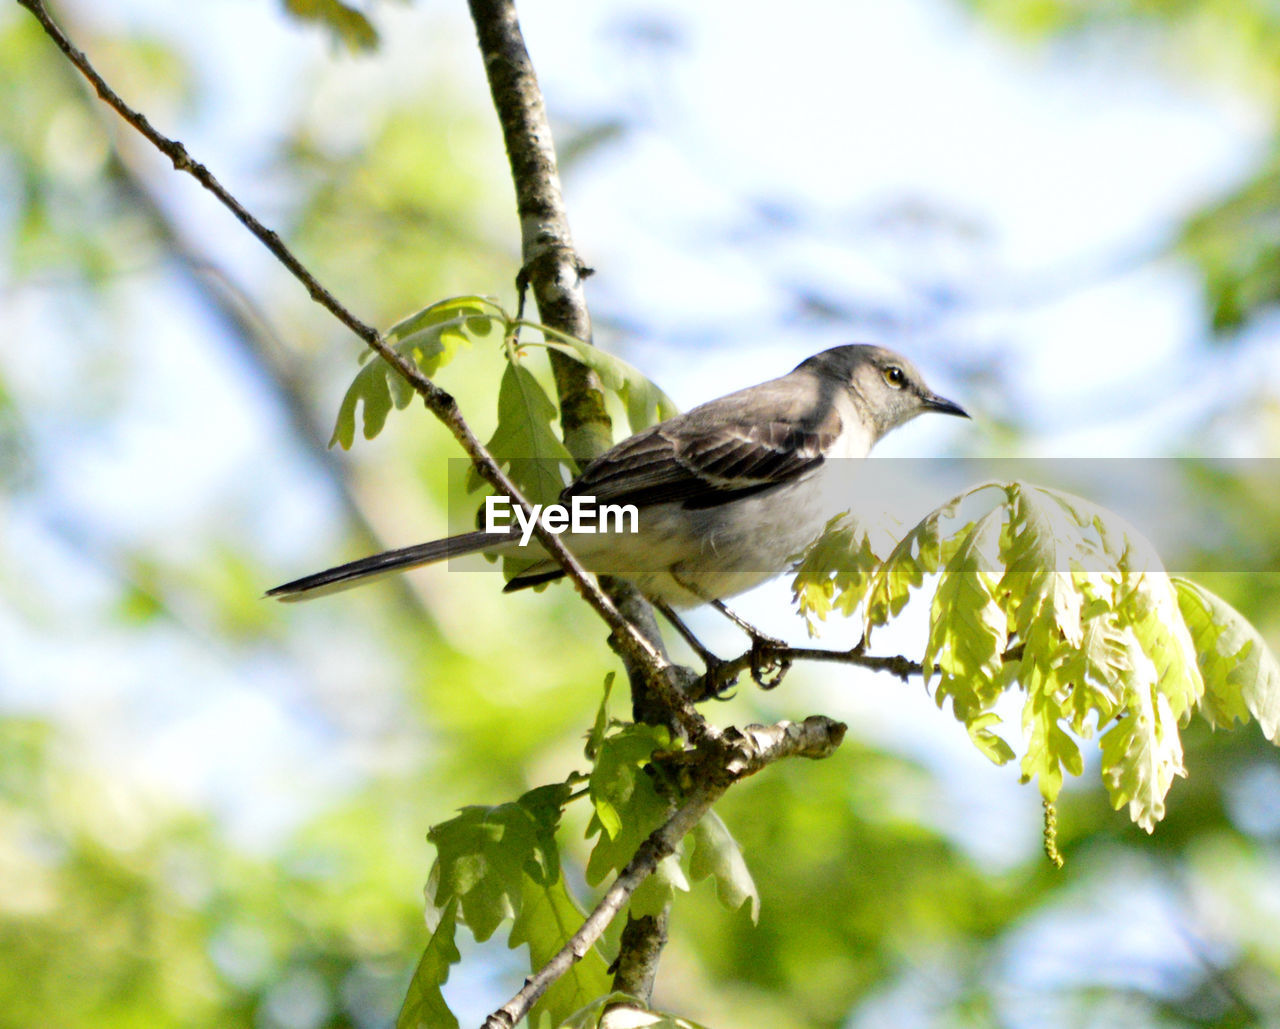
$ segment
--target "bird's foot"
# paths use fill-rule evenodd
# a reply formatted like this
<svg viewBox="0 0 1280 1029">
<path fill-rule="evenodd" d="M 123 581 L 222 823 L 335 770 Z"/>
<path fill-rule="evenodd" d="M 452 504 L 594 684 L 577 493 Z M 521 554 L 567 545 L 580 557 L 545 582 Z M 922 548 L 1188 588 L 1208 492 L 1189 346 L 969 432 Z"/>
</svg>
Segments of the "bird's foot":
<svg viewBox="0 0 1280 1029">
<path fill-rule="evenodd" d="M 791 659 L 783 655 L 789 648 L 785 642 L 752 629 L 749 633 L 751 641 L 750 659 L 751 663 L 750 668 L 753 680 L 764 690 L 770 690 L 779 685 L 792 665 Z"/>
<path fill-rule="evenodd" d="M 705 669 L 701 698 L 726 701 L 732 699 L 736 694 L 729 691 L 738 684 L 738 674 L 732 670 L 732 663 L 724 660 L 708 651 L 701 654 Z"/>
</svg>

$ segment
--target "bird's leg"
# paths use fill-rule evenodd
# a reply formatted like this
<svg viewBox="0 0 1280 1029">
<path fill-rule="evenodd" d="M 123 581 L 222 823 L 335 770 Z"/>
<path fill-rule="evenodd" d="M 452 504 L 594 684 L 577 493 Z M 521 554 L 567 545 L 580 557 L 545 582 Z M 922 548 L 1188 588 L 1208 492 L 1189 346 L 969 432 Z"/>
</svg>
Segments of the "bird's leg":
<svg viewBox="0 0 1280 1029">
<path fill-rule="evenodd" d="M 763 689 L 771 689 L 777 686 L 791 666 L 790 660 L 778 656 L 778 652 L 787 650 L 785 641 L 764 634 L 729 608 L 721 600 L 711 600 L 711 604 L 747 634 L 751 642 L 751 670 L 754 681 Z"/>
<path fill-rule="evenodd" d="M 665 601 L 653 600 L 655 606 L 695 652 L 703 663 L 706 671 L 707 695 L 719 698 L 723 692 L 736 683 L 736 677 L 724 678 L 722 670 L 727 663 L 705 647 L 678 615 Z"/>
<path fill-rule="evenodd" d="M 787 650 L 786 642 L 764 634 L 730 609 L 720 599 L 706 596 L 684 580 L 671 568 L 670 573 L 677 584 L 692 595 L 713 606 L 747 634 L 751 642 L 751 671 L 753 680 L 763 689 L 771 689 L 777 686 L 791 666 L 790 660 L 780 657 L 778 653 Z M 677 619 L 674 623 L 683 635 L 688 631 L 680 627 Z M 704 648 L 697 644 L 700 653 L 706 653 Z M 712 670 L 708 665 L 708 676 Z"/>
</svg>

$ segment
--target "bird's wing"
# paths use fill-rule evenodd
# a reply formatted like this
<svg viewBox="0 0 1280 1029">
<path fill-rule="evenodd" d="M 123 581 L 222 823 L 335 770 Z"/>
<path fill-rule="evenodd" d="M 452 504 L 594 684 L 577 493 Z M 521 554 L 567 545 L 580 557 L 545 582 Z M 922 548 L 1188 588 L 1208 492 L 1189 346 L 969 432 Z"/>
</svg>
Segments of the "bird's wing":
<svg viewBox="0 0 1280 1029">
<path fill-rule="evenodd" d="M 589 465 L 566 491 L 566 496 L 594 496 L 597 503 L 648 505 L 681 501 L 688 509 L 713 507 L 783 485 L 818 466 L 843 427 L 834 409 L 815 427 L 784 416 L 761 421 L 725 420 L 709 405 L 627 439 Z"/>
</svg>

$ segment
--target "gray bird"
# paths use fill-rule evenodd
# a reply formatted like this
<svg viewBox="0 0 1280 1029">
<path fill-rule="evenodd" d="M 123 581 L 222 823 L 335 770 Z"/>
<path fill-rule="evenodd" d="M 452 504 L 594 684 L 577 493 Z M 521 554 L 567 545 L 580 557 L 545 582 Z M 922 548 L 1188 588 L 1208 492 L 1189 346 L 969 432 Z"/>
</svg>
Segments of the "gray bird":
<svg viewBox="0 0 1280 1029">
<path fill-rule="evenodd" d="M 795 556 L 819 535 L 829 518 L 849 506 L 846 478 L 841 499 L 841 459 L 863 459 L 882 436 L 918 415 L 929 411 L 969 417 L 959 405 L 932 392 L 910 361 L 889 350 L 871 345 L 846 345 L 815 354 L 786 375 L 721 397 L 631 436 L 591 462 L 560 496 L 566 507 L 576 498 L 593 498 L 596 505 L 634 506 L 636 531 L 564 532 L 559 538 L 593 573 L 625 578 L 663 609 L 719 602 L 781 574 Z M 506 584 L 509 591 L 546 582 L 563 574 L 532 538 L 522 549 L 518 527 L 496 532 L 475 531 L 367 557 L 278 586 L 267 594 L 289 602 L 355 586 L 381 575 L 476 552 L 543 555 L 543 559 Z"/>
</svg>

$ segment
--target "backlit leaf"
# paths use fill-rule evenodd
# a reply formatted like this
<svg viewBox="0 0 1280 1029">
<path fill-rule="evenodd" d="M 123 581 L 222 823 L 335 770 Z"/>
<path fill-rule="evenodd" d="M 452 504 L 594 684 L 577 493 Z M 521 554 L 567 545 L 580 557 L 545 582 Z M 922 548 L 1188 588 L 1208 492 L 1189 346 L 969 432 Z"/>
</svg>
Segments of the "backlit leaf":
<svg viewBox="0 0 1280 1029">
<path fill-rule="evenodd" d="M 806 551 L 796 568 L 792 584 L 793 599 L 805 621 L 810 635 L 816 635 L 817 623 L 824 620 L 831 611 L 838 611 L 847 618 L 853 614 L 871 586 L 880 559 L 873 551 L 870 537 L 858 527 L 848 514 L 841 514 L 830 520 L 821 535 Z"/>
<path fill-rule="evenodd" d="M 758 890 L 742 856 L 739 845 L 715 811 L 708 811 L 692 832 L 693 850 L 690 862 L 690 875 L 695 882 L 710 876 L 715 876 L 718 897 L 729 910 L 737 910 L 749 901 L 752 922 L 758 921 L 760 901 Z"/>
<path fill-rule="evenodd" d="M 658 386 L 627 362 L 593 345 L 540 325 L 536 327 L 547 336 L 542 345 L 566 354 L 595 371 L 605 389 L 615 392 L 624 403 L 631 431 L 635 433 L 679 413 L 676 405 Z"/>
<path fill-rule="evenodd" d="M 548 884 L 539 884 L 526 876 L 524 880 L 523 901 L 513 923 L 508 943 L 512 949 L 527 944 L 531 972 L 540 969 L 555 955 L 581 926 L 585 917 L 568 892 L 562 875 Z M 594 946 L 546 990 L 530 1013 L 528 1023 L 531 1029 L 550 1029 L 561 1024 L 574 1013 L 607 994 L 612 984 L 605 961 Z"/>
<path fill-rule="evenodd" d="M 1280 665 L 1256 629 L 1221 597 L 1190 581 L 1178 578 L 1174 580 L 1179 607 L 1194 638 L 1198 662 L 1205 686 L 1199 709 L 1214 726 L 1229 726 L 1235 719 L 1246 724 L 1251 717 L 1257 720 L 1266 738 L 1277 743 L 1277 732 L 1280 727 Z"/>
<path fill-rule="evenodd" d="M 475 806 L 464 808 L 455 818 L 432 827 L 427 837 L 438 852 L 429 883 L 430 900 L 440 908 L 456 898 L 460 901 L 463 918 L 478 941 L 486 940 L 504 919 L 518 914 L 523 897 L 523 879 L 527 877 L 538 883 L 550 883 L 560 876 L 560 861 L 554 836 L 563 806 L 572 791 L 567 784 L 556 784 L 531 790 L 515 801 L 489 807 Z"/>
<path fill-rule="evenodd" d="M 386 334 L 385 341 L 390 348 L 417 366 L 429 379 L 453 358 L 460 346 L 469 344 L 473 337 L 489 334 L 493 321 L 502 321 L 501 309 L 486 298 L 467 296 L 441 301 L 399 322 Z M 390 365 L 366 350 L 361 357 L 364 367 L 356 374 L 341 403 L 329 445 L 338 444 L 349 450 L 355 438 L 357 408 L 361 410 L 363 436 L 371 440 L 380 433 L 392 408 L 403 410 L 411 401 L 415 393 L 408 382 Z"/>
<path fill-rule="evenodd" d="M 555 503 L 573 473 L 574 460 L 550 426 L 559 412 L 533 374 L 518 360 L 509 360 L 500 384 L 498 403 L 498 425 L 486 446 L 489 451 L 507 471 L 515 484 L 532 504 Z M 479 479 L 473 473 L 472 484 L 479 485 Z"/>
<path fill-rule="evenodd" d="M 1008 627 L 1005 612 L 995 597 L 996 577 L 990 570 L 996 559 L 1000 533 L 1001 509 L 990 511 L 961 537 L 961 542 L 942 571 L 932 605 L 928 640 L 923 662 L 926 686 L 936 671 L 939 677 L 935 695 L 939 706 L 950 696 L 956 717 L 973 731 L 976 718 L 987 715 L 1003 690 L 1003 654 L 1008 642 Z M 984 719 L 976 737 L 989 757 L 997 753 L 1006 761 L 1013 752 L 992 742 L 991 719 Z"/>
<path fill-rule="evenodd" d="M 460 961 L 460 954 L 455 944 L 457 900 L 453 899 L 445 905 L 438 922 L 413 975 L 396 1022 L 396 1029 L 458 1029 L 459 1023 L 446 1004 L 440 989 L 448 979 L 450 967 Z"/>
</svg>

